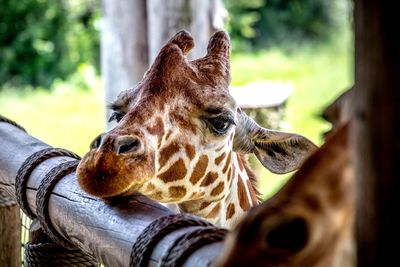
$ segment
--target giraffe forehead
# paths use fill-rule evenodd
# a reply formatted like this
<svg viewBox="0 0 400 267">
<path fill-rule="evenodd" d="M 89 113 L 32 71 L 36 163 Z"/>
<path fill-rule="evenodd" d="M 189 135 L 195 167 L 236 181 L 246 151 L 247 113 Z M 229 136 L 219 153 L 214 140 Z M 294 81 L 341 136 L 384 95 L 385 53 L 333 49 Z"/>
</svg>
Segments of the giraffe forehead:
<svg viewBox="0 0 400 267">
<path fill-rule="evenodd" d="M 119 109 L 124 109 L 127 111 L 141 107 L 141 109 L 149 108 L 154 112 L 154 108 L 158 108 L 168 104 L 168 106 L 173 107 L 177 105 L 185 107 L 196 107 L 200 109 L 211 104 L 222 106 L 226 105 L 235 106 L 235 102 L 229 92 L 228 87 L 222 84 L 218 84 L 209 79 L 204 80 L 193 79 L 186 77 L 182 74 L 181 80 L 171 84 L 158 84 L 154 81 L 148 82 L 144 81 L 135 88 L 124 91 L 120 94 L 115 102 L 111 106 L 115 106 Z"/>
</svg>

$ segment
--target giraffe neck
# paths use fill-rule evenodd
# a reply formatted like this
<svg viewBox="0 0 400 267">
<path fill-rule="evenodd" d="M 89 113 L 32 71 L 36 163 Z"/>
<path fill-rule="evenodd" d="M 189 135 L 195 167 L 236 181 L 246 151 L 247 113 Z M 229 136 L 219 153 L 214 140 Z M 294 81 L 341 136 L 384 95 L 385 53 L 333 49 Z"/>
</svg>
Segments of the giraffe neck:
<svg viewBox="0 0 400 267">
<path fill-rule="evenodd" d="M 258 204 L 258 200 L 255 189 L 252 184 L 251 180 L 254 175 L 247 166 L 247 160 L 242 155 L 232 152 L 232 160 L 225 177 L 218 177 L 218 179 L 225 182 L 229 185 L 224 193 L 221 199 L 210 202 L 203 199 L 184 202 L 179 204 L 179 208 L 182 212 L 189 213 L 205 218 L 216 225 L 230 229 L 236 225 L 250 208 Z"/>
</svg>

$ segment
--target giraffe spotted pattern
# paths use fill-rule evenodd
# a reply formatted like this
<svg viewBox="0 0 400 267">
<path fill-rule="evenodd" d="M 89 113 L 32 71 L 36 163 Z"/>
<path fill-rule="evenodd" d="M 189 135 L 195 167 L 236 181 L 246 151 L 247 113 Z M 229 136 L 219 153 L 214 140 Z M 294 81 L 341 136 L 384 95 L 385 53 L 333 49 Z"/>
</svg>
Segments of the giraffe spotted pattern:
<svg viewBox="0 0 400 267">
<path fill-rule="evenodd" d="M 229 93 L 230 73 L 230 42 L 226 32 L 217 32 L 211 37 L 205 57 L 190 61 L 185 57 L 195 44 L 189 33 L 181 31 L 168 41 L 161 50 L 158 56 L 139 84 L 135 87 L 122 92 L 110 106 L 113 111 L 111 118 L 117 121 L 115 128 L 101 135 L 93 142 L 90 150 L 79 164 L 77 173 L 80 186 L 88 193 L 101 198 L 106 198 L 139 192 L 159 202 L 177 204 L 181 212 L 191 213 L 203 217 L 217 225 L 229 228 L 235 226 L 250 208 L 258 204 L 255 175 L 248 166 L 245 155 L 253 153 L 266 168 L 276 173 L 284 173 L 292 171 L 297 168 L 310 151 L 315 149 L 315 145 L 305 138 L 299 135 L 274 131 L 260 127 L 241 110 Z"/>
</svg>

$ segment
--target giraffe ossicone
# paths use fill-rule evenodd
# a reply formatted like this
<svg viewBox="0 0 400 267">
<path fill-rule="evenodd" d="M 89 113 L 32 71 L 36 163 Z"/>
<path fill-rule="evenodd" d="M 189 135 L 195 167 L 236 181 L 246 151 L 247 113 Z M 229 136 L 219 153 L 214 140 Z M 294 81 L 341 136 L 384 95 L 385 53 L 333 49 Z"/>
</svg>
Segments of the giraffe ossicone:
<svg viewBox="0 0 400 267">
<path fill-rule="evenodd" d="M 247 164 L 246 154 L 253 153 L 266 168 L 276 173 L 284 173 L 296 170 L 308 153 L 317 147 L 303 136 L 264 129 L 258 125 L 239 108 L 229 93 L 228 87 L 231 79 L 230 64 L 230 43 L 228 35 L 222 31 L 216 33 L 210 38 L 206 56 L 190 61 L 185 57 L 194 45 L 193 39 L 187 31 L 180 31 L 164 45 L 153 64 L 136 87 L 122 92 L 111 106 L 113 113 L 110 117 L 118 122 L 115 128 L 95 139 L 90 150 L 81 161 L 77 170 L 79 185 L 88 193 L 101 198 L 106 198 L 138 192 L 160 202 L 178 204 L 180 210 L 200 216 L 218 225 L 230 228 L 236 224 L 250 207 L 258 204 L 255 176 Z"/>
</svg>

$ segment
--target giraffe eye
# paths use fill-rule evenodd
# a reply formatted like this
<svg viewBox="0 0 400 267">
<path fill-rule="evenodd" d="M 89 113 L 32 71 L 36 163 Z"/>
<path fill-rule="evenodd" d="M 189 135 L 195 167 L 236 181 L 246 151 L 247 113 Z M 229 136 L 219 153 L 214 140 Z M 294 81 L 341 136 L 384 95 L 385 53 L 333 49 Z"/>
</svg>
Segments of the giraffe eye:
<svg viewBox="0 0 400 267">
<path fill-rule="evenodd" d="M 226 133 L 229 129 L 232 124 L 234 124 L 234 122 L 231 118 L 224 116 L 217 116 L 219 117 L 214 117 L 210 118 L 207 120 L 210 126 L 211 130 L 215 133 L 219 135 L 222 135 Z"/>
<path fill-rule="evenodd" d="M 114 111 L 111 115 L 108 121 L 109 122 L 115 121 L 119 122 L 122 119 L 125 114 L 126 113 Z"/>
</svg>

